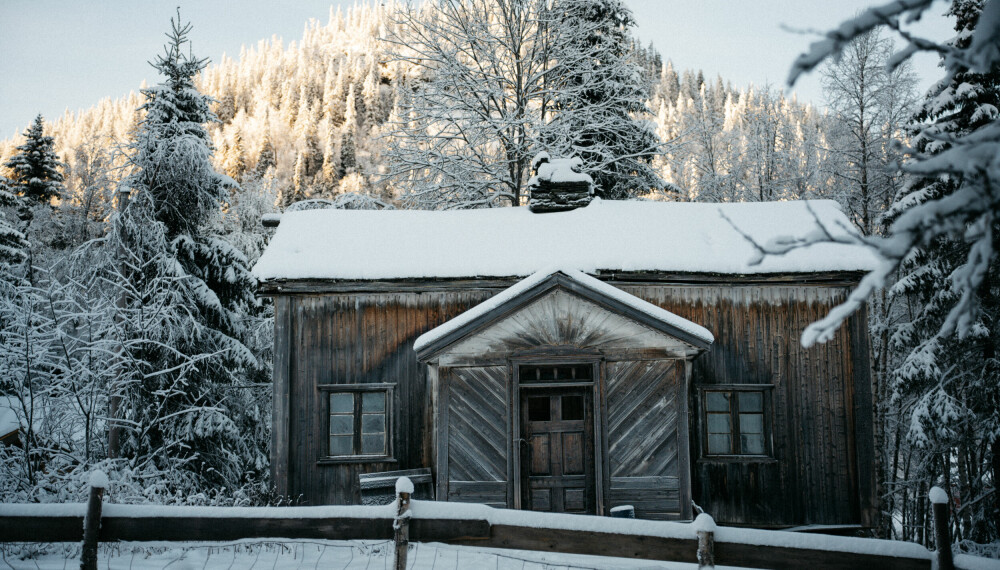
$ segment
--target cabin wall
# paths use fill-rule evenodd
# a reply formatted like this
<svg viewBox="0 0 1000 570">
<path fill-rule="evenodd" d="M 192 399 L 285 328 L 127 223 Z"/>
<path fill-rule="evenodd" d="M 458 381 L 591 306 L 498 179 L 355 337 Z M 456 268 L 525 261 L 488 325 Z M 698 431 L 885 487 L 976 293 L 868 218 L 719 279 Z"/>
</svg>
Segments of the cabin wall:
<svg viewBox="0 0 1000 570">
<path fill-rule="evenodd" d="M 694 501 L 721 523 L 754 525 L 865 524 L 874 503 L 870 464 L 873 450 L 867 332 L 864 313 L 853 316 L 829 342 L 805 350 L 799 342 L 805 326 L 825 316 L 829 308 L 843 301 L 850 290 L 844 287 L 800 286 L 689 286 L 645 285 L 620 288 L 710 329 L 717 339 L 709 351 L 693 361 L 692 386 L 689 399 Z M 771 403 L 773 461 L 704 458 L 699 387 L 723 384 L 773 384 Z"/>
<path fill-rule="evenodd" d="M 678 429 L 689 430 L 693 500 L 722 523 L 759 525 L 844 524 L 862 523 L 874 504 L 870 467 L 872 450 L 866 328 L 863 314 L 854 316 L 832 342 L 806 350 L 798 344 L 802 330 L 848 294 L 847 286 L 776 284 L 731 285 L 722 284 L 613 283 L 624 290 L 710 329 L 717 339 L 709 351 L 694 360 L 688 394 L 689 421 Z M 514 281 L 486 286 L 435 284 L 424 291 L 302 294 L 278 295 L 276 302 L 275 417 L 273 468 L 275 487 L 305 504 L 347 504 L 359 502 L 358 473 L 434 466 L 431 406 L 425 368 L 417 363 L 412 347 L 416 337 L 497 293 Z M 742 383 L 773 384 L 773 462 L 728 462 L 702 459 L 698 421 L 700 405 L 695 396 L 699 386 Z M 321 464 L 326 438 L 322 418 L 325 411 L 316 385 L 342 383 L 395 383 L 391 434 L 394 462 Z M 468 488 L 487 502 L 501 502 L 498 489 Z M 661 501 L 674 500 L 667 486 Z M 613 479 L 608 503 L 613 505 Z"/>
<path fill-rule="evenodd" d="M 279 296 L 276 305 L 275 407 L 272 475 L 277 491 L 307 505 L 360 503 L 359 473 L 431 467 L 429 397 L 424 366 L 418 364 L 412 347 L 416 337 L 493 295 L 494 291 L 475 289 L 463 291 Z M 325 460 L 327 442 L 324 394 L 317 387 L 321 385 L 395 383 L 391 405 L 390 448 L 393 461 L 363 462 Z"/>
</svg>

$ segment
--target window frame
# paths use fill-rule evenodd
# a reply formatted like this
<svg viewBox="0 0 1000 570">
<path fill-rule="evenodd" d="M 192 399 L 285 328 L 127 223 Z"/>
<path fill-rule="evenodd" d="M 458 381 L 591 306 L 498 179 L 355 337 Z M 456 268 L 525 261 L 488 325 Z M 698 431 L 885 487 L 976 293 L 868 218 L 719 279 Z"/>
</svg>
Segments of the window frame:
<svg viewBox="0 0 1000 570">
<path fill-rule="evenodd" d="M 396 383 L 373 383 L 371 384 L 323 384 L 317 386 L 323 418 L 321 422 L 322 427 L 321 450 L 317 464 L 332 464 L 378 462 L 396 462 L 393 453 L 393 432 L 394 414 L 393 397 Z M 330 394 L 350 394 L 354 396 L 355 408 L 352 414 L 354 428 L 352 446 L 360 452 L 361 428 L 363 411 L 358 409 L 361 393 L 381 392 L 385 394 L 385 452 L 381 454 L 370 454 L 330 455 Z"/>
<path fill-rule="evenodd" d="M 699 430 L 701 456 L 698 461 L 757 462 L 775 462 L 773 443 L 773 384 L 720 384 L 698 386 Z M 734 450 L 738 445 L 740 436 L 739 425 L 739 399 L 737 394 L 743 392 L 756 392 L 761 394 L 764 454 L 730 453 L 721 454 L 709 452 L 708 412 L 707 397 L 708 392 L 727 392 L 733 395 L 730 400 L 730 431 Z"/>
</svg>

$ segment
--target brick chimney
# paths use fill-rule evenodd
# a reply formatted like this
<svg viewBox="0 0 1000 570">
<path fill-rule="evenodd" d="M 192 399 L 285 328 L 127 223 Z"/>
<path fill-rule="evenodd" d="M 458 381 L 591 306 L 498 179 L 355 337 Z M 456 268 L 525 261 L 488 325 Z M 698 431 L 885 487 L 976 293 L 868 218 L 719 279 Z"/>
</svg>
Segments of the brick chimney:
<svg viewBox="0 0 1000 570">
<path fill-rule="evenodd" d="M 578 157 L 563 159 L 554 159 L 546 152 L 540 152 L 533 160 L 531 165 L 534 175 L 529 181 L 527 186 L 529 193 L 529 210 L 536 213 L 571 210 L 589 204 L 593 196 L 593 179 L 582 171 L 583 161 Z"/>
</svg>

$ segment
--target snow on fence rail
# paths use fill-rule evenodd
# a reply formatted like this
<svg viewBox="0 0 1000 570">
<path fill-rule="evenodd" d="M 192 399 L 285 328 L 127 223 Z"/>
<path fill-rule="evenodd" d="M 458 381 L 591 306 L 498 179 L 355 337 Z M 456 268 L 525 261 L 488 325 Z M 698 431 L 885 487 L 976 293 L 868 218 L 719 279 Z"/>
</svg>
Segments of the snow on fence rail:
<svg viewBox="0 0 1000 570">
<path fill-rule="evenodd" d="M 251 538 L 354 540 L 396 540 L 396 568 L 406 568 L 406 542 L 436 542 L 457 545 L 681 562 L 776 569 L 809 568 L 813 570 L 866 568 L 931 570 L 933 554 L 919 545 L 905 542 L 714 526 L 714 522 L 700 518 L 694 524 L 496 509 L 482 505 L 410 500 L 407 486 L 397 486 L 397 502 L 383 506 L 259 507 L 181 507 L 102 504 L 103 489 L 95 487 L 89 504 L 0 504 L 0 542 L 75 542 L 86 536 L 96 551 L 96 541 L 228 541 Z M 949 551 L 947 559 L 938 560 L 938 569 L 954 568 Z M 87 568 L 89 549 L 85 540 L 83 568 Z"/>
</svg>

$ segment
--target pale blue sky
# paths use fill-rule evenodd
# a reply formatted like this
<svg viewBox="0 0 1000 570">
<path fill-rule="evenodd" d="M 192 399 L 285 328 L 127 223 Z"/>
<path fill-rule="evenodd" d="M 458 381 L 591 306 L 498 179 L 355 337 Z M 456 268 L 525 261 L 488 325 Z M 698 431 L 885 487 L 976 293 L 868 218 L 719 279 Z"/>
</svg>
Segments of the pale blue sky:
<svg viewBox="0 0 1000 570">
<path fill-rule="evenodd" d="M 352 6 L 356 0 L 0 0 L 0 113 L 0 139 L 22 131 L 38 112 L 53 119 L 67 110 L 85 109 L 104 97 L 118 97 L 138 88 L 142 81 L 156 82 L 155 72 L 146 63 L 162 50 L 163 34 L 177 5 L 194 25 L 192 36 L 195 54 L 217 60 L 223 54 L 238 55 L 240 47 L 277 34 L 287 42 L 300 38 L 307 20 L 312 17 L 326 23 L 331 5 Z M 866 6 L 885 1 L 864 0 L 625 0 L 636 14 L 640 39 L 653 42 L 665 58 L 672 59 L 677 69 L 703 69 L 707 78 L 718 74 L 738 87 L 747 83 L 783 85 L 793 58 L 807 48 L 813 37 L 784 31 L 782 24 L 797 29 L 828 29 Z M 940 15 L 948 5 L 940 1 L 919 30 L 938 39 L 948 36 L 950 25 Z M 801 100 L 823 103 L 818 80 L 809 76 L 794 88 Z M 937 75 L 934 58 L 927 57 L 916 62 L 925 88 Z"/>
</svg>

